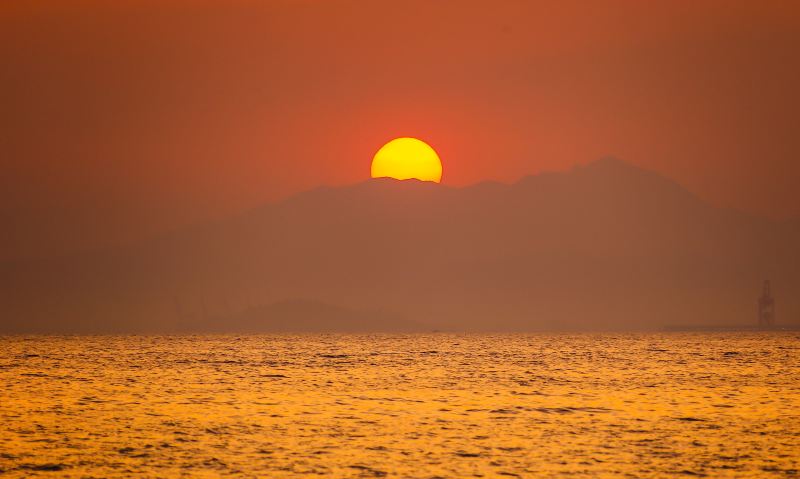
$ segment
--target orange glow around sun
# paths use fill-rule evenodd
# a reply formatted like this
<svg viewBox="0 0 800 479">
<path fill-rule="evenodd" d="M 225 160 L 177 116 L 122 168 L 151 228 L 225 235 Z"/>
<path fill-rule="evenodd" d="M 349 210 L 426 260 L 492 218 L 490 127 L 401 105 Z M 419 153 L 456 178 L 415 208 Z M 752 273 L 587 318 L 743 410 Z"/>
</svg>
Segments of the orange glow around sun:
<svg viewBox="0 0 800 479">
<path fill-rule="evenodd" d="M 400 180 L 415 179 L 440 183 L 442 174 L 442 165 L 438 155 L 434 149 L 424 142 L 414 138 L 404 137 L 395 139 L 385 144 L 375 155 L 372 162 L 371 171 L 372 178 L 388 177 Z"/>
</svg>

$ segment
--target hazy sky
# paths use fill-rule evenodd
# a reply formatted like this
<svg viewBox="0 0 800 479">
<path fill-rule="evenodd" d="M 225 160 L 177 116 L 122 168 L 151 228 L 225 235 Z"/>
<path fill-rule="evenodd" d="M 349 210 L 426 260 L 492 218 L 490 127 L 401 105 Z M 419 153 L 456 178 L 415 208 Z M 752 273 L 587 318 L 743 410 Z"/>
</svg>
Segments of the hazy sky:
<svg viewBox="0 0 800 479">
<path fill-rule="evenodd" d="M 488 179 L 507 181 L 544 170 L 560 170 L 610 154 L 674 178 L 713 203 L 778 217 L 800 216 L 800 3 L 793 1 L 595 1 L 251 1 L 128 1 L 6 0 L 0 3 L 0 249 L 0 258 L 22 258 L 132 241 L 193 222 L 222 216 L 322 184 L 347 184 L 367 179 L 372 153 L 396 136 L 416 136 L 429 142 L 443 157 L 445 185 L 464 185 Z"/>
</svg>

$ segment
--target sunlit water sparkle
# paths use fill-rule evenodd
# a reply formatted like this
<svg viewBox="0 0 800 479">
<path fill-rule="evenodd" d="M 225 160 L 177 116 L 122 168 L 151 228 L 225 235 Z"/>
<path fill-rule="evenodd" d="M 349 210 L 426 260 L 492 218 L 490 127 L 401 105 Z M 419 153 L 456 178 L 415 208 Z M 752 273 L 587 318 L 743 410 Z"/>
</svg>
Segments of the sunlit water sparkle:
<svg viewBox="0 0 800 479">
<path fill-rule="evenodd" d="M 796 477 L 800 468 L 800 340 L 797 333 L 494 335 L 379 335 L 0 337 L 0 477 L 334 477 L 462 478 L 467 477 Z"/>
</svg>

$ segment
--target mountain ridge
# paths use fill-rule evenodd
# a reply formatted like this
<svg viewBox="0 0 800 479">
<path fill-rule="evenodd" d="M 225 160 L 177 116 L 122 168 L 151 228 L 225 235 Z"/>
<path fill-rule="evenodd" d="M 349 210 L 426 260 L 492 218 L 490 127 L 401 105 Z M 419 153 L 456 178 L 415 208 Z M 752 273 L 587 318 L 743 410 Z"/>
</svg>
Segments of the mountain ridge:
<svg viewBox="0 0 800 479">
<path fill-rule="evenodd" d="M 666 177 L 615 159 L 603 159 L 571 170 L 527 176 L 512 184 L 485 182 L 459 188 L 425 182 L 375 179 L 342 187 L 319 187 L 235 216 L 166 235 L 128 249 L 58 262 L 8 266 L 0 276 L 0 290 L 5 291 L 4 316 L 16 318 L 4 331 L 53 331 L 68 321 L 79 331 L 157 329 L 176 323 L 180 308 L 221 322 L 208 329 L 224 330 L 225 319 L 254 306 L 300 297 L 352 310 L 383 311 L 437 328 L 450 330 L 649 329 L 677 323 L 746 324 L 752 315 L 752 304 L 763 279 L 772 278 L 786 322 L 800 316 L 800 306 L 791 294 L 799 285 L 800 256 L 793 242 L 800 241 L 800 230 L 794 226 L 714 207 Z"/>
</svg>

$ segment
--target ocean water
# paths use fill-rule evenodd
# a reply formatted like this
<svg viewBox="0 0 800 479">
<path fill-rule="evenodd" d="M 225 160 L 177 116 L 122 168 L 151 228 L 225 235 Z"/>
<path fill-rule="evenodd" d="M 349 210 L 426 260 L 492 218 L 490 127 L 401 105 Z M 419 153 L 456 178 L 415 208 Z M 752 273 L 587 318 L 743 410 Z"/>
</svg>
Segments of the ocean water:
<svg viewBox="0 0 800 479">
<path fill-rule="evenodd" d="M 800 466 L 800 336 L 796 333 L 673 333 L 669 334 L 413 335 L 377 335 L 0 337 L 0 477 L 208 477 L 455 478 L 478 477 L 797 477 Z"/>
</svg>

